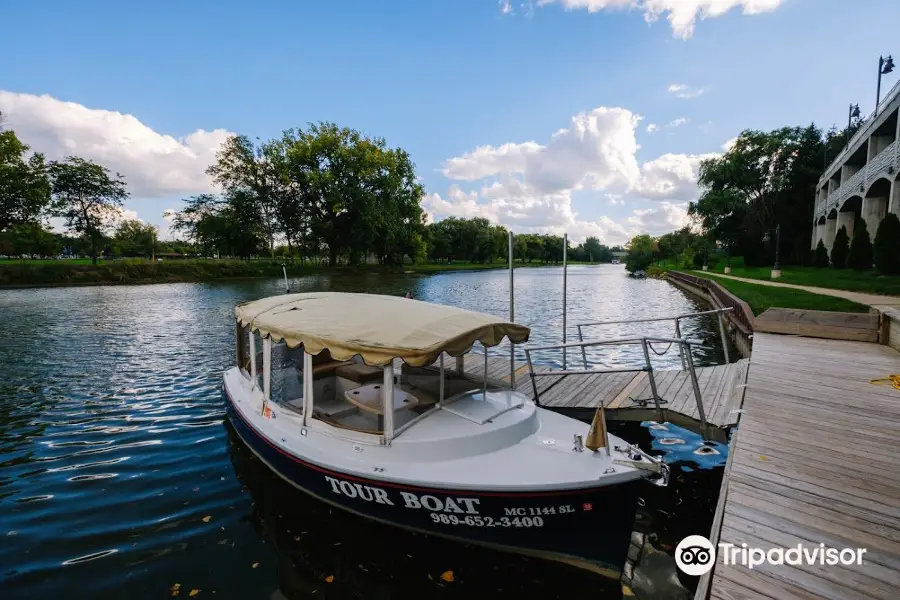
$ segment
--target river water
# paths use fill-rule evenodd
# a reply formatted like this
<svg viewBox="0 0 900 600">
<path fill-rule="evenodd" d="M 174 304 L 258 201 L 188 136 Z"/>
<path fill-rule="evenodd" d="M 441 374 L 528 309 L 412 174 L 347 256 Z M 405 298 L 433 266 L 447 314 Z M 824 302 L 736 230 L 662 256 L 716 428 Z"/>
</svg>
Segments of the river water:
<svg viewBox="0 0 900 600">
<path fill-rule="evenodd" d="M 667 431 L 639 424 L 616 424 L 611 429 L 648 449 L 665 449 L 673 466 L 673 483 L 664 489 L 648 486 L 634 524 L 633 574 L 625 586 L 564 565 L 490 551 L 397 530 L 330 509 L 285 484 L 249 453 L 225 421 L 220 374 L 234 361 L 233 310 L 235 303 L 284 292 L 282 280 L 16 290 L 0 291 L 0 594 L 4 598 L 154 598 L 173 597 L 260 599 L 299 598 L 465 598 L 470 596 L 565 598 L 587 594 L 596 598 L 687 598 L 695 582 L 676 573 L 671 549 L 685 535 L 709 531 L 725 454 L 701 457 L 693 453 L 703 440 L 670 424 Z M 568 324 L 693 312 L 708 308 L 664 281 L 628 279 L 621 266 L 573 266 L 568 273 Z M 293 291 L 352 291 L 401 295 L 411 290 L 416 298 L 503 315 L 508 312 L 508 273 L 502 270 L 415 275 L 321 275 L 292 280 Z M 547 267 L 516 270 L 516 320 L 532 326 L 532 343 L 557 343 L 562 337 L 562 269 Z M 695 356 L 699 365 L 723 362 L 715 320 L 684 324 L 683 335 L 708 342 Z M 639 332 L 672 335 L 671 323 L 648 326 L 608 326 L 595 332 L 607 337 Z M 640 359 L 631 349 L 590 355 L 593 364 L 624 365 Z M 653 358 L 657 369 L 678 364 L 677 354 Z M 559 352 L 535 356 L 544 364 L 560 364 Z M 659 435 L 683 439 L 684 444 L 658 446 Z"/>
</svg>

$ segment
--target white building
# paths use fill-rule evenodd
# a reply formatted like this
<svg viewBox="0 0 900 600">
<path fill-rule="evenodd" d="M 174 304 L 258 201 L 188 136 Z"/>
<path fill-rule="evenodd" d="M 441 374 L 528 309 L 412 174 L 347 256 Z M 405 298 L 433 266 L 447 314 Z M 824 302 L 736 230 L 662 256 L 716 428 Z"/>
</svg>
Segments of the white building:
<svg viewBox="0 0 900 600">
<path fill-rule="evenodd" d="M 858 215 L 864 219 L 872 242 L 880 223 L 889 211 L 900 216 L 900 117 L 900 81 L 889 92 L 844 149 L 826 169 L 818 183 L 813 216 L 812 245 L 813 250 L 821 239 L 830 253 L 837 232 L 841 226 L 846 227 L 848 236 L 852 238 L 854 224 Z"/>
</svg>

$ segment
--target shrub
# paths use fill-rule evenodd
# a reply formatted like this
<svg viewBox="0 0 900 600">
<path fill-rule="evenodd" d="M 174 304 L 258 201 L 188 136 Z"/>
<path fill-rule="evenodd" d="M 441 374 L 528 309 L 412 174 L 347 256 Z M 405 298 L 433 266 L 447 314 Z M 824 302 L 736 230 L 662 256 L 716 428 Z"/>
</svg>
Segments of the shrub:
<svg viewBox="0 0 900 600">
<path fill-rule="evenodd" d="M 829 266 L 829 260 L 828 253 L 823 241 L 820 239 L 816 248 L 815 257 L 815 267 L 820 268 L 825 268 Z"/>
<path fill-rule="evenodd" d="M 888 213 L 879 226 L 877 230 L 873 247 L 874 261 L 876 268 L 880 273 L 893 275 L 900 274 L 900 220 L 894 213 Z"/>
<path fill-rule="evenodd" d="M 865 219 L 859 218 L 854 228 L 854 232 L 847 261 L 847 265 L 851 268 L 857 270 L 868 270 L 872 268 L 873 260 L 873 255 L 872 246 L 866 224 Z"/>
<path fill-rule="evenodd" d="M 849 253 L 849 245 L 850 241 L 845 227 L 841 226 L 836 235 L 833 243 L 831 255 L 831 263 L 834 268 L 839 269 L 844 269 L 847 265 L 847 257 Z"/>
</svg>

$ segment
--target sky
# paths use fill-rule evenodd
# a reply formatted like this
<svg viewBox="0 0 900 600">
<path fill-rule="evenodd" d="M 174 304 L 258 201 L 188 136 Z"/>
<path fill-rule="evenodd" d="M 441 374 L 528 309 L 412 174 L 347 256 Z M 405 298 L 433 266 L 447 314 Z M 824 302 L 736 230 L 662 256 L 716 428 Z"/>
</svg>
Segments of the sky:
<svg viewBox="0 0 900 600">
<path fill-rule="evenodd" d="M 568 233 L 575 242 L 593 234 L 612 246 L 640 233 L 661 234 L 686 224 L 687 203 L 698 198 L 697 173 L 700 160 L 721 154 L 741 131 L 814 123 L 826 127 L 843 124 L 851 101 L 866 115 L 875 107 L 878 56 L 900 51 L 898 0 L 609 0 L 360 0 L 300 1 L 162 0 L 141 2 L 35 0 L 3 6 L 0 42 L 0 107 L 7 128 L 52 160 L 78 154 L 124 174 L 131 194 L 123 216 L 159 225 L 163 239 L 171 239 L 166 212 L 181 209 L 183 198 L 215 190 L 205 172 L 222 141 L 235 132 L 264 140 L 309 122 L 330 121 L 379 137 L 410 152 L 427 194 L 422 203 L 430 219 L 481 216 L 520 232 Z M 897 72 L 883 78 L 883 94 L 897 81 Z"/>
</svg>

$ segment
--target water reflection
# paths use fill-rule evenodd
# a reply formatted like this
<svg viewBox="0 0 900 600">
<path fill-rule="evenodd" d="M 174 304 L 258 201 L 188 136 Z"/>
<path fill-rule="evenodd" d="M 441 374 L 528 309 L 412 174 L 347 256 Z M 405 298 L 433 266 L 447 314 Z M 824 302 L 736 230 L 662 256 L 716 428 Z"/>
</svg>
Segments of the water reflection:
<svg viewBox="0 0 900 600">
<path fill-rule="evenodd" d="M 283 292 L 280 280 L 223 283 L 41 289 L 0 292 L 0 440 L 0 581 L 4 598 L 64 597 L 167 598 L 177 582 L 182 596 L 197 588 L 201 597 L 252 598 L 294 597 L 311 593 L 350 598 L 461 596 L 482 593 L 570 598 L 587 590 L 597 598 L 621 597 L 619 585 L 565 566 L 521 558 L 399 532 L 343 514 L 333 514 L 280 481 L 228 438 L 220 389 L 222 371 L 233 361 L 233 311 L 235 303 Z M 678 458 L 674 485 L 664 490 L 649 487 L 635 526 L 635 566 L 629 585 L 639 597 L 684 597 L 684 589 L 671 564 L 671 549 L 683 533 L 709 530 L 720 470 L 724 455 L 695 455 L 699 442 L 687 430 L 661 432 L 686 444 L 661 445 L 652 428 L 636 426 L 625 436 Z M 697 311 L 705 307 L 663 281 L 627 279 L 621 267 L 573 267 L 569 274 L 569 323 Z M 292 281 L 294 289 L 376 292 L 401 295 L 411 289 L 418 298 L 506 315 L 508 298 L 506 272 L 405 275 L 317 276 Z M 561 341 L 561 269 L 517 269 L 517 319 L 532 326 L 534 343 Z M 684 334 L 706 340 L 711 349 L 697 351 L 698 364 L 721 361 L 714 322 L 685 323 Z M 595 358 L 614 362 L 634 359 L 625 349 L 619 354 Z M 677 364 L 677 355 L 653 358 L 657 367 Z M 658 324 L 650 328 L 661 335 L 671 335 L 671 325 Z M 456 575 L 452 584 L 439 579 L 449 569 Z M 623 326 L 614 326 L 608 335 L 631 333 Z M 558 364 L 559 354 L 536 358 Z"/>
</svg>

